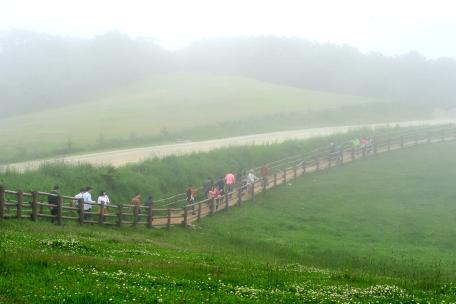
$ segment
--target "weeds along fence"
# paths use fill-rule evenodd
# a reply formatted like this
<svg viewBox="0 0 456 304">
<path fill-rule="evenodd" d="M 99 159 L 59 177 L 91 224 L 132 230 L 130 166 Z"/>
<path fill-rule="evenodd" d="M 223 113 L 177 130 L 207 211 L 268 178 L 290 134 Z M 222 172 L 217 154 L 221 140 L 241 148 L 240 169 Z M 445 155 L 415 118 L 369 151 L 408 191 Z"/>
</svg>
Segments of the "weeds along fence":
<svg viewBox="0 0 456 304">
<path fill-rule="evenodd" d="M 341 143 L 336 149 L 328 147 L 322 147 L 306 153 L 301 153 L 268 163 L 269 173 L 267 177 L 258 179 L 252 184 L 237 184 L 232 191 L 216 199 L 204 199 L 191 204 L 186 204 L 186 194 L 182 193 L 158 201 L 154 204 L 161 207 L 138 206 L 129 204 L 112 204 L 106 205 L 94 203 L 84 203 L 82 199 L 77 200 L 73 197 L 37 191 L 29 192 L 7 190 L 4 186 L 0 186 L 0 220 L 15 218 L 35 221 L 47 219 L 61 225 L 65 222 L 73 221 L 81 225 L 86 224 L 113 225 L 121 226 L 128 225 L 140 225 L 159 228 L 164 227 L 169 228 L 174 225 L 188 226 L 204 217 L 209 216 L 235 206 L 239 206 L 248 201 L 254 201 L 256 195 L 275 187 L 285 184 L 303 175 L 337 166 L 373 155 L 423 144 L 428 144 L 447 141 L 456 139 L 456 126 L 451 125 L 442 127 L 432 127 L 416 130 L 414 129 L 373 136 L 368 144 L 357 147 L 350 142 Z M 50 196 L 56 196 L 57 205 L 48 203 Z M 91 205 L 91 211 L 84 210 L 84 205 Z M 253 169 L 258 172 L 260 168 Z"/>
</svg>

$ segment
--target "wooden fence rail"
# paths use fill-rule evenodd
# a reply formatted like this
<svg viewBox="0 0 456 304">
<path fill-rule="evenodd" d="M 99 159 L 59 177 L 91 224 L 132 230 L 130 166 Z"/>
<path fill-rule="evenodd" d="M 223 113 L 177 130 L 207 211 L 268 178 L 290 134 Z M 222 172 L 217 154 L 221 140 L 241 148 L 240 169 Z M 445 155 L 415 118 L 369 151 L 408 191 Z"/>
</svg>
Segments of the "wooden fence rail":
<svg viewBox="0 0 456 304">
<path fill-rule="evenodd" d="M 325 146 L 306 153 L 302 153 L 268 163 L 271 173 L 267 178 L 257 180 L 252 184 L 238 185 L 230 192 L 216 199 L 205 199 L 191 204 L 178 207 L 171 207 L 177 204 L 185 204 L 185 194 L 179 194 L 160 200 L 163 206 L 156 208 L 126 204 L 116 204 L 102 205 L 95 203 L 84 203 L 82 199 L 77 200 L 73 197 L 38 191 L 29 192 L 8 190 L 0 184 L 0 220 L 13 218 L 20 219 L 29 219 L 33 221 L 45 218 L 61 226 L 64 222 L 73 221 L 82 225 L 86 224 L 111 225 L 123 226 L 128 225 L 161 228 L 169 228 L 175 225 L 182 225 L 186 227 L 206 216 L 210 216 L 232 207 L 240 207 L 245 201 L 254 201 L 257 195 L 272 188 L 285 184 L 303 175 L 331 168 L 369 156 L 423 144 L 428 144 L 447 141 L 456 139 L 456 126 L 451 126 L 425 128 L 418 130 L 410 130 L 378 135 L 371 138 L 369 145 L 354 147 L 351 142 L 343 142 L 336 151 Z M 57 205 L 48 203 L 50 196 L 57 196 Z"/>
</svg>

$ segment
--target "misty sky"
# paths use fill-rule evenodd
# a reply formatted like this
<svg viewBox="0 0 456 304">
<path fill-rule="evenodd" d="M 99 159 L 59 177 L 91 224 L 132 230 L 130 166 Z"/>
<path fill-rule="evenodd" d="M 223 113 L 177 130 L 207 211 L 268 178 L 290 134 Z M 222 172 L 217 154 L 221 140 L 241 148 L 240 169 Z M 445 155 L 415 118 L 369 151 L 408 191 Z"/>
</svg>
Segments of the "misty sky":
<svg viewBox="0 0 456 304">
<path fill-rule="evenodd" d="M 0 12 L 0 31 L 11 29 L 25 29 L 54 34 L 85 37 L 101 34 L 111 30 L 117 30 L 130 35 L 156 38 L 159 44 L 170 49 L 176 49 L 195 40 L 224 36 L 274 35 L 292 37 L 301 37 L 320 42 L 329 42 L 352 45 L 364 51 L 375 51 L 391 55 L 395 55 L 415 50 L 430 58 L 443 57 L 456 57 L 456 42 L 454 35 L 456 28 L 456 3 L 449 0 L 420 1 L 398 0 L 326 0 L 302 1 L 282 0 L 278 1 L 258 0 L 196 0 L 188 1 L 166 0 L 137 0 L 133 1 L 103 0 L 37 0 L 2 0 Z"/>
</svg>

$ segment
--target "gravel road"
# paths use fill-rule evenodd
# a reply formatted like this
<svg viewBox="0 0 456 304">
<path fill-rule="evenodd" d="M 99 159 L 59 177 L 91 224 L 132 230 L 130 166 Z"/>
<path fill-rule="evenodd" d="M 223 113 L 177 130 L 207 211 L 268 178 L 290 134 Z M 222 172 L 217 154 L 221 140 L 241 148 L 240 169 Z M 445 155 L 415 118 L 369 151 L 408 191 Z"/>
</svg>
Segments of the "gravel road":
<svg viewBox="0 0 456 304">
<path fill-rule="evenodd" d="M 189 142 L 137 148 L 124 149 L 70 156 L 60 157 L 44 160 L 39 160 L 16 163 L 5 165 L 0 165 L 0 173 L 8 169 L 21 172 L 37 169 L 42 163 L 56 163 L 75 164 L 88 163 L 94 165 L 107 165 L 120 166 L 130 163 L 139 162 L 148 158 L 159 157 L 159 158 L 171 155 L 183 155 L 198 152 L 205 152 L 219 148 L 233 146 L 271 144 L 293 139 L 308 139 L 313 137 L 324 136 L 343 133 L 365 127 L 376 128 L 381 127 L 398 125 L 402 127 L 447 124 L 456 122 L 456 120 L 428 120 L 424 121 L 413 121 L 386 123 L 345 126 L 316 128 L 288 131 L 276 132 L 226 138 L 193 142 Z"/>
</svg>

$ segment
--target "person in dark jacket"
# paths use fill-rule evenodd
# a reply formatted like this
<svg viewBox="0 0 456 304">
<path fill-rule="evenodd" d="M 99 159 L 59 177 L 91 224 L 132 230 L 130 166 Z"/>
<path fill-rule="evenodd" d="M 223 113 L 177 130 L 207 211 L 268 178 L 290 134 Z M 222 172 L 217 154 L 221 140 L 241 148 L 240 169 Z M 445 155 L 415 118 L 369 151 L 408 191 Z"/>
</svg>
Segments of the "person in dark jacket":
<svg viewBox="0 0 456 304">
<path fill-rule="evenodd" d="M 153 208 L 153 196 L 150 194 L 149 193 L 147 200 L 145 204 L 146 206 L 151 208 L 152 210 Z"/>
<path fill-rule="evenodd" d="M 203 191 L 204 199 L 208 198 L 208 193 L 211 189 L 213 185 L 213 181 L 209 176 L 205 182 L 204 181 L 203 187 Z"/>
<path fill-rule="evenodd" d="M 58 212 L 59 196 L 59 186 L 57 185 L 56 184 L 53 188 L 53 189 L 48 196 L 48 203 L 53 206 L 50 207 L 50 212 L 52 216 L 51 221 L 53 224 L 56 220 L 57 221 Z"/>
</svg>

